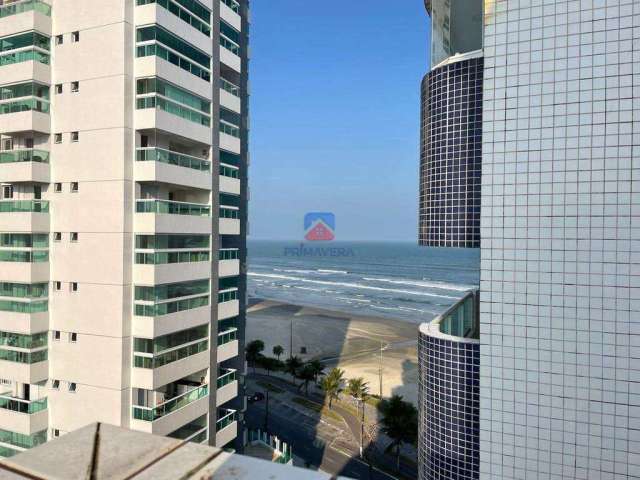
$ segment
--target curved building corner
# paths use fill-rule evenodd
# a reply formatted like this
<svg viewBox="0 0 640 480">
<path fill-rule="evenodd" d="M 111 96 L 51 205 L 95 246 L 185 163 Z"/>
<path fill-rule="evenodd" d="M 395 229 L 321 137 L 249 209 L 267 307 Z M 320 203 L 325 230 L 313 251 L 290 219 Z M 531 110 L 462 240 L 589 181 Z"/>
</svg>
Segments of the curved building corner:
<svg viewBox="0 0 640 480">
<path fill-rule="evenodd" d="M 447 311 L 429 323 L 420 325 L 419 346 L 419 434 L 418 455 L 420 480 L 438 480 L 443 479 L 474 480 L 479 478 L 479 375 L 480 355 L 478 301 L 478 291 L 471 291 Z"/>
</svg>

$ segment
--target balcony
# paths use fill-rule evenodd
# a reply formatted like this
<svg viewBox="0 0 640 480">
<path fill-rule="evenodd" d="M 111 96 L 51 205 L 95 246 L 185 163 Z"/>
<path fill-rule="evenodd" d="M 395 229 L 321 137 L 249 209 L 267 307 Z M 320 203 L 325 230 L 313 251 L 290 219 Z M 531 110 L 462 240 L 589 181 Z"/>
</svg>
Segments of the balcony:
<svg viewBox="0 0 640 480">
<path fill-rule="evenodd" d="M 31 435 L 35 433 L 46 429 L 48 425 L 47 397 L 37 400 L 26 400 L 10 396 L 9 393 L 0 394 L 0 423 L 3 429 L 18 433 L 24 435 Z"/>
<path fill-rule="evenodd" d="M 153 317 L 141 316 L 135 316 L 132 324 L 132 334 L 137 337 L 152 338 L 209 323 L 211 316 L 211 308 L 209 304 L 198 308 Z"/>
<path fill-rule="evenodd" d="M 240 235 L 240 230 L 239 209 L 236 207 L 221 206 L 219 210 L 219 233 L 222 235 Z"/>
<path fill-rule="evenodd" d="M 0 280 L 10 280 L 17 283 L 31 284 L 45 282 L 49 282 L 49 270 L 48 251 L 34 251 L 30 249 L 10 250 L 0 249 Z M 4 221 L 0 224 L 4 225 Z M 46 261 L 39 261 L 41 259 Z"/>
<path fill-rule="evenodd" d="M 133 272 L 134 284 L 145 285 L 174 283 L 199 279 L 211 276 L 211 264 L 209 260 L 209 251 L 193 250 L 180 250 L 152 251 L 148 253 L 136 250 L 136 261 Z M 142 265 L 139 261 L 148 262 Z"/>
<path fill-rule="evenodd" d="M 225 21 L 235 28 L 236 30 L 240 31 L 241 29 L 240 4 L 235 0 L 220 0 L 220 17 Z"/>
<path fill-rule="evenodd" d="M 237 72 L 241 73 L 241 59 L 239 55 L 239 50 L 235 44 L 224 37 L 220 36 L 220 46 L 219 50 L 220 56 L 220 61 Z"/>
<path fill-rule="evenodd" d="M 218 302 L 218 321 L 222 320 L 235 317 L 239 314 L 239 300 L 234 298 L 224 301 Z"/>
<path fill-rule="evenodd" d="M 135 125 L 137 130 L 148 129 L 156 129 L 207 145 L 211 145 L 211 129 L 206 116 L 194 110 L 157 96 L 137 97 L 135 115 Z"/>
<path fill-rule="evenodd" d="M 209 205 L 154 199 L 136 200 L 136 212 L 134 226 L 136 233 L 179 233 L 210 234 L 212 230 L 212 222 Z"/>
<path fill-rule="evenodd" d="M 136 151 L 135 174 L 136 181 L 145 182 L 158 182 L 208 190 L 212 189 L 211 162 L 201 158 L 159 148 L 141 148 Z"/>
<path fill-rule="evenodd" d="M 238 393 L 238 386 L 237 371 L 233 369 L 223 369 L 217 380 L 216 403 L 218 407 L 237 397 Z"/>
<path fill-rule="evenodd" d="M 239 173 L 238 169 L 234 170 L 226 166 L 222 165 L 220 166 L 219 187 L 220 193 L 228 193 L 234 195 L 240 195 L 241 191 L 241 185 L 239 177 Z"/>
<path fill-rule="evenodd" d="M 233 111 L 237 113 L 241 113 L 241 109 L 240 88 L 228 81 L 223 78 L 220 78 L 220 105 Z"/>
<path fill-rule="evenodd" d="M 49 152 L 31 149 L 19 150 L 4 151 L 0 152 L 0 182 L 15 183 L 25 182 L 34 183 L 50 183 Z"/>
<path fill-rule="evenodd" d="M 240 273 L 240 259 L 232 259 L 230 260 L 219 260 L 218 271 L 219 277 L 223 277 L 238 276 Z"/>
<path fill-rule="evenodd" d="M 216 437 L 215 446 L 222 448 L 237 437 L 237 413 L 235 410 L 223 409 L 218 409 L 218 419 L 216 423 Z"/>
<path fill-rule="evenodd" d="M 46 346 L 36 350 L 17 350 L 12 347 L 5 347 L 0 350 L 0 378 L 8 378 L 22 383 L 35 384 L 43 381 L 48 378 L 48 368 L 47 351 Z"/>
<path fill-rule="evenodd" d="M 37 0 L 25 0 L 0 6 L 0 37 L 32 30 L 38 31 L 51 36 L 51 6 L 43 1 Z"/>
<path fill-rule="evenodd" d="M 221 122 L 219 126 L 219 145 L 222 150 L 225 150 L 238 155 L 241 153 L 241 142 L 239 137 L 240 133 L 238 127 L 225 123 Z"/>
<path fill-rule="evenodd" d="M 237 337 L 238 328 L 231 328 L 218 334 L 217 361 L 219 364 L 225 361 L 238 356 L 239 350 L 239 343 Z"/>
<path fill-rule="evenodd" d="M 132 428 L 138 430 L 160 435 L 167 435 L 208 412 L 209 390 L 208 385 L 202 385 L 170 399 L 154 407 L 136 406 L 132 406 Z"/>
<path fill-rule="evenodd" d="M 21 132 L 38 132 L 48 134 L 50 133 L 50 118 L 49 114 L 50 108 L 48 101 L 35 97 L 27 97 L 19 100 L 6 101 L 0 104 L 0 130 L 5 134 L 9 134 Z"/>
<path fill-rule="evenodd" d="M 49 202 L 42 200 L 2 200 L 0 203 L 0 223 L 4 232 L 48 232 L 50 219 L 49 212 Z"/>
</svg>

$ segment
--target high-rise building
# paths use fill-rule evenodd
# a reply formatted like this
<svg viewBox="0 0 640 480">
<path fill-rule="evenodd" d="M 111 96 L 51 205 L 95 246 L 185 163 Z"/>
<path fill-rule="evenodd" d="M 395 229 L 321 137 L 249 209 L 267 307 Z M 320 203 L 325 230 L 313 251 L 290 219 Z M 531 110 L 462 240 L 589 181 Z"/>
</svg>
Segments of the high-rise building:
<svg viewBox="0 0 640 480">
<path fill-rule="evenodd" d="M 242 435 L 243 398 L 239 378 L 244 372 L 243 344 L 244 332 L 248 135 L 248 0 L 0 0 L 0 361 L 0 455 L 9 456 L 95 421 L 223 447 Z"/>
<path fill-rule="evenodd" d="M 639 86 L 640 3 L 630 0 L 563 0 L 471 2 L 482 7 L 482 53 L 469 53 L 460 37 L 471 31 L 463 16 L 477 17 L 467 2 L 427 2 L 433 20 L 433 58 L 440 68 L 454 58 L 483 57 L 482 86 L 481 228 L 479 237 L 481 247 L 480 322 L 480 430 L 479 479 L 640 479 L 640 257 L 640 167 Z M 466 142 L 463 128 L 457 135 L 455 125 L 447 124 L 448 154 L 456 158 L 456 145 Z M 438 222 L 448 224 L 448 213 L 461 213 L 462 209 L 439 209 L 440 196 L 422 196 L 428 208 L 435 204 Z M 435 120 L 449 119 L 465 101 L 466 93 Z M 428 228 L 420 230 L 430 242 L 439 239 L 423 212 Z M 462 176 L 446 178 L 455 193 Z M 427 127 L 426 146 L 438 140 Z M 447 95 L 457 96 L 461 88 L 448 86 Z M 420 460 L 428 459 L 428 445 L 422 448 Z M 422 421 L 428 423 L 433 419 L 423 415 Z M 455 34 L 459 24 L 467 27 Z"/>
</svg>

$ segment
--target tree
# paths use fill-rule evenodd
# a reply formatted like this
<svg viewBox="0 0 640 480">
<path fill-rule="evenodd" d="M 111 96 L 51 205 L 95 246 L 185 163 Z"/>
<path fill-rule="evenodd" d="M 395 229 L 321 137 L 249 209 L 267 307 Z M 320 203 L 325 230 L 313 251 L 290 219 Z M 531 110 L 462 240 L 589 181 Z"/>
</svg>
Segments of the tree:
<svg viewBox="0 0 640 480">
<path fill-rule="evenodd" d="M 331 410 L 333 400 L 338 398 L 343 389 L 344 375 L 344 371 L 338 368 L 334 368 L 321 380 L 321 387 L 326 393 L 329 398 L 329 407 Z"/>
<path fill-rule="evenodd" d="M 295 385 L 295 379 L 297 376 L 299 369 L 302 367 L 303 363 L 300 358 L 296 356 L 293 356 L 288 358 L 285 362 L 285 372 L 290 374 L 292 377 Z"/>
<path fill-rule="evenodd" d="M 311 363 L 307 363 L 299 370 L 297 376 L 304 382 L 300 386 L 301 389 L 304 385 L 305 395 L 308 396 L 308 388 L 309 382 L 313 381 L 316 375 L 314 367 Z"/>
<path fill-rule="evenodd" d="M 256 363 L 262 368 L 267 371 L 267 377 L 273 371 L 277 371 L 282 369 L 284 365 L 281 361 L 273 357 L 267 357 L 261 355 Z"/>
<path fill-rule="evenodd" d="M 277 358 L 279 360 L 281 355 L 284 353 L 284 350 L 282 346 L 278 345 L 277 345 L 273 347 L 272 352 Z"/>
<path fill-rule="evenodd" d="M 378 409 L 381 414 L 381 422 L 382 426 L 381 431 L 388 436 L 392 440 L 384 453 L 394 451 L 397 459 L 397 470 L 400 471 L 400 449 L 403 443 L 416 443 L 418 432 L 418 413 L 416 408 L 410 403 L 402 400 L 403 396 L 393 395 L 390 399 L 381 401 L 378 405 Z"/>
<path fill-rule="evenodd" d="M 253 367 L 255 372 L 256 363 L 262 355 L 261 352 L 265 349 L 263 340 L 254 340 L 247 344 L 245 348 L 246 358 L 247 362 Z"/>
<path fill-rule="evenodd" d="M 354 398 L 357 408 L 361 423 L 360 436 L 360 456 L 363 457 L 364 428 L 365 416 L 365 403 L 367 396 L 368 398 L 369 390 L 368 383 L 363 380 L 365 378 L 359 377 L 357 378 L 349 379 L 346 390 L 347 394 Z M 362 415 L 360 418 L 360 403 L 362 406 Z"/>
<path fill-rule="evenodd" d="M 326 367 L 324 363 L 317 359 L 315 359 L 308 363 L 311 367 L 314 373 L 314 382 L 318 382 L 318 376 L 322 375 L 323 374 Z"/>
</svg>

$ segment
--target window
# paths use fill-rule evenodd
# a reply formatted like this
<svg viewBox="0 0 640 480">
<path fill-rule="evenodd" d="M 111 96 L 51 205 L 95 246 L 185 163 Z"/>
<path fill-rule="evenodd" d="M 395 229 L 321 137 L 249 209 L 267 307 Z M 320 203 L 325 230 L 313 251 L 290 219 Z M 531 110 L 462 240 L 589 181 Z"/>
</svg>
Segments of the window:
<svg viewBox="0 0 640 480">
<path fill-rule="evenodd" d="M 60 381 L 55 379 L 53 380 L 52 381 L 52 388 L 56 390 L 58 390 L 59 389 Z"/>
<path fill-rule="evenodd" d="M 58 45 L 62 45 L 64 43 L 64 39 L 63 35 L 57 35 L 55 38 L 55 44 Z"/>
<path fill-rule="evenodd" d="M 63 143 L 62 142 L 62 133 L 56 133 L 54 136 L 54 143 L 59 144 Z"/>
<path fill-rule="evenodd" d="M 75 81 L 71 83 L 71 92 L 75 93 L 79 91 L 79 82 L 77 81 Z"/>
<path fill-rule="evenodd" d="M 79 132 L 75 131 L 76 132 L 71 132 L 71 141 L 74 142 L 78 142 L 79 140 Z"/>
<path fill-rule="evenodd" d="M 79 42 L 80 38 L 80 33 L 79 31 L 75 31 L 71 33 L 71 39 L 72 43 L 74 43 Z"/>
<path fill-rule="evenodd" d="M 78 290 L 78 283 L 76 282 L 71 282 L 70 284 L 72 293 L 73 292 L 77 292 Z"/>
<path fill-rule="evenodd" d="M 70 382 L 68 388 L 69 392 L 75 393 L 77 390 L 77 386 L 75 382 Z"/>
<path fill-rule="evenodd" d="M 2 190 L 2 198 L 5 199 L 12 199 L 13 197 L 13 186 L 11 185 L 3 185 Z"/>
<path fill-rule="evenodd" d="M 54 232 L 54 241 L 58 242 L 61 241 L 62 237 L 62 233 L 60 232 Z"/>
<path fill-rule="evenodd" d="M 77 242 L 78 240 L 78 232 L 71 232 L 70 236 L 71 240 L 71 242 Z"/>
<path fill-rule="evenodd" d="M 54 190 L 57 194 L 58 193 L 62 192 L 62 183 L 55 183 L 54 186 Z"/>
<path fill-rule="evenodd" d="M 55 87 L 55 93 L 58 94 L 62 94 L 63 92 L 63 85 L 61 84 L 56 84 Z"/>
<path fill-rule="evenodd" d="M 70 342 L 76 343 L 77 341 L 77 334 L 76 332 L 72 332 L 69 334 L 69 338 Z"/>
<path fill-rule="evenodd" d="M 71 182 L 70 187 L 70 191 L 73 193 L 77 193 L 79 188 L 78 183 L 79 182 Z"/>
<path fill-rule="evenodd" d="M 53 428 L 55 429 L 52 429 L 52 435 L 55 439 L 56 438 L 60 436 L 60 431 L 61 430 Z"/>
<path fill-rule="evenodd" d="M 61 291 L 62 287 L 62 285 L 60 281 L 55 281 L 54 284 L 54 289 L 57 291 Z"/>
<path fill-rule="evenodd" d="M 53 333 L 53 338 L 55 341 L 59 341 L 61 337 L 61 332 L 57 330 L 54 330 Z"/>
<path fill-rule="evenodd" d="M 13 142 L 12 138 L 6 138 L 2 140 L 2 150 L 12 150 L 13 148 Z"/>
</svg>

